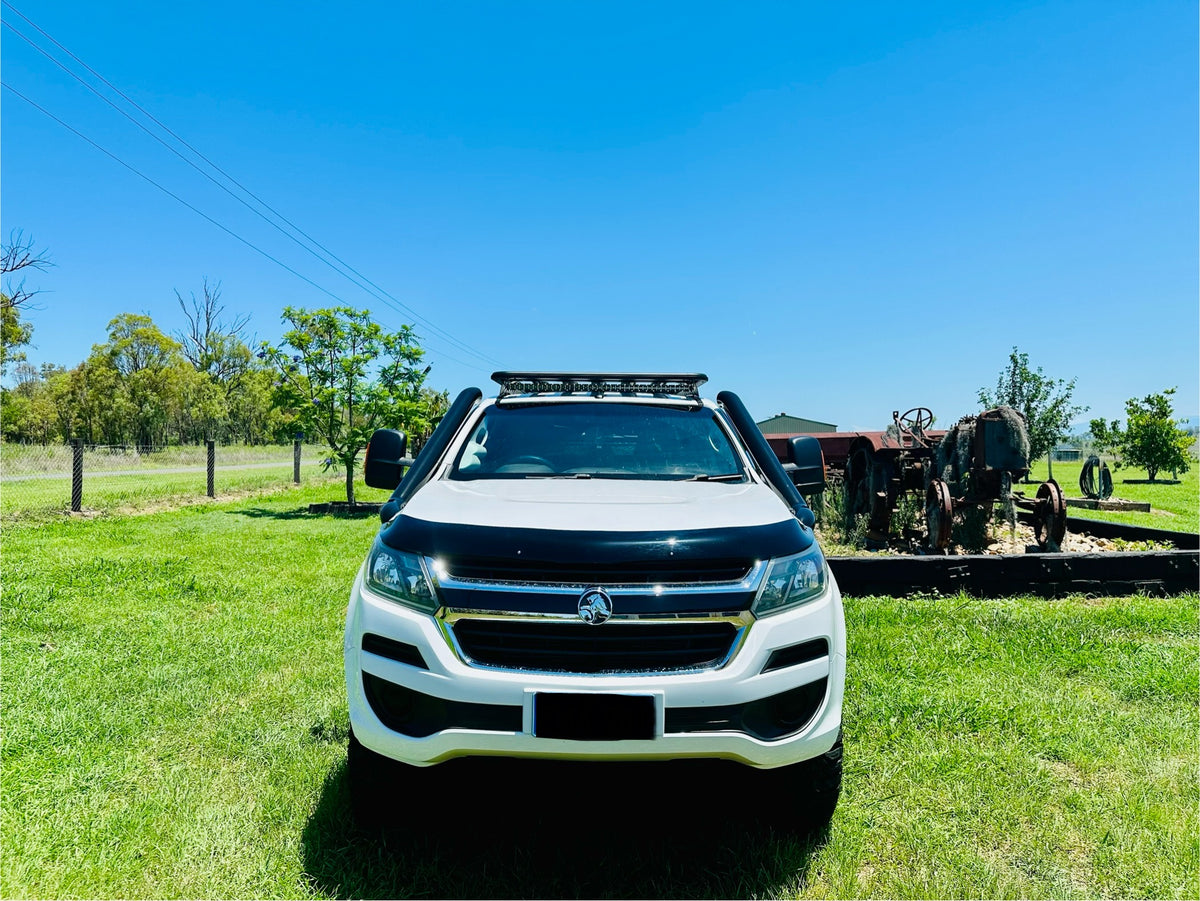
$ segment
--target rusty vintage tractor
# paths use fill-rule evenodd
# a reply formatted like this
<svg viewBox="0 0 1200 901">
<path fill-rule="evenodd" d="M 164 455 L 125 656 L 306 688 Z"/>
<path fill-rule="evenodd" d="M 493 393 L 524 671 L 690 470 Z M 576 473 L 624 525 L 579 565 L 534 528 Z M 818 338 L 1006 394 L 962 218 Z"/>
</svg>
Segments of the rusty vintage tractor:
<svg viewBox="0 0 1200 901">
<path fill-rule="evenodd" d="M 917 407 L 902 413 L 894 410 L 892 427 L 880 432 L 817 433 L 831 477 L 841 472 L 847 516 L 866 516 L 868 545 L 886 547 L 899 498 L 908 493 L 923 496 L 928 545 L 941 552 L 950 545 L 955 514 L 976 510 L 989 517 L 997 500 L 1032 513 L 1036 541 L 1041 549 L 1057 548 L 1065 536 L 1066 507 L 1061 490 L 1053 480 L 1040 484 L 1034 499 L 1027 499 L 1012 486 L 1027 475 L 1029 466 L 1029 440 L 1023 417 L 1012 408 L 1000 407 L 962 418 L 948 430 L 932 430 L 934 418 L 929 408 Z"/>
</svg>

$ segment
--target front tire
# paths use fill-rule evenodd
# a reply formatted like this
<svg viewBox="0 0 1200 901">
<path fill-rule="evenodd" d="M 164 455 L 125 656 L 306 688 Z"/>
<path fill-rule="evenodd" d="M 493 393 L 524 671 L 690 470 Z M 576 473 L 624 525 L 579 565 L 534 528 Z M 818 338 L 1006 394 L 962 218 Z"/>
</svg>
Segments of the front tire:
<svg viewBox="0 0 1200 901">
<path fill-rule="evenodd" d="M 765 772 L 768 778 L 767 793 L 763 800 L 767 822 L 778 829 L 795 833 L 817 834 L 827 829 L 835 811 L 840 794 L 843 769 L 843 742 L 840 731 L 836 742 L 830 750 L 816 758 Z"/>
<path fill-rule="evenodd" d="M 413 774 L 414 768 L 372 751 L 361 744 L 351 730 L 347 752 L 347 772 L 352 812 L 358 825 L 369 832 L 383 829 L 402 829 L 406 823 L 412 822 Z"/>
</svg>

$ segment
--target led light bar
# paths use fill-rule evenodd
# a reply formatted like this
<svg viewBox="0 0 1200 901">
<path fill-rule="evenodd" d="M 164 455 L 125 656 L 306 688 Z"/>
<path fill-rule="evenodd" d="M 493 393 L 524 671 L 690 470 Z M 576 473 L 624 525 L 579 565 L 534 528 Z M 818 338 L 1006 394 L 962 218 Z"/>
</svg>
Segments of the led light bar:
<svg viewBox="0 0 1200 901">
<path fill-rule="evenodd" d="M 698 373 L 591 373 L 498 371 L 492 374 L 492 379 L 500 385 L 499 397 L 549 395 L 590 395 L 599 397 L 606 395 L 647 395 L 677 397 L 699 400 L 699 387 L 707 381 L 707 375 Z"/>
</svg>

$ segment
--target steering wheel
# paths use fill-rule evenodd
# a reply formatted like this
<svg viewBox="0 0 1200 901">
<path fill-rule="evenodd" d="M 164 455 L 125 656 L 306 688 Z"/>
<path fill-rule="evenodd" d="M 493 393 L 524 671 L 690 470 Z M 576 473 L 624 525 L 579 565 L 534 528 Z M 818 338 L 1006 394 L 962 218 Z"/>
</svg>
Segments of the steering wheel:
<svg viewBox="0 0 1200 901">
<path fill-rule="evenodd" d="M 910 432 L 922 433 L 933 424 L 934 416 L 930 408 L 918 407 L 909 410 L 896 418 L 900 427 Z"/>
<path fill-rule="evenodd" d="M 508 465 L 523 464 L 528 464 L 545 466 L 549 470 L 555 470 L 554 465 L 544 458 L 536 455 L 521 455 L 508 462 Z"/>
</svg>

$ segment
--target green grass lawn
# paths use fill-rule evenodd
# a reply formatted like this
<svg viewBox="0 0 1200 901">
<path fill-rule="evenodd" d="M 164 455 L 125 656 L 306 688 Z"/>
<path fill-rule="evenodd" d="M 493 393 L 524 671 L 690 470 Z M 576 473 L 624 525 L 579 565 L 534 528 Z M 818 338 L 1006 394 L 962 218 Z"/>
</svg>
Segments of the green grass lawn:
<svg viewBox="0 0 1200 901">
<path fill-rule="evenodd" d="M 1150 513 L 1096 511 L 1072 507 L 1068 509 L 1068 516 L 1128 523 L 1153 528 L 1195 533 L 1200 532 L 1200 465 L 1193 461 L 1188 472 L 1179 474 L 1179 484 L 1125 484 L 1122 479 L 1146 479 L 1149 475 L 1143 470 L 1127 467 L 1112 471 L 1115 498 L 1148 502 L 1152 505 Z M 1054 476 L 1067 497 L 1083 497 L 1078 484 L 1083 463 L 1055 462 L 1053 466 Z M 1047 479 L 1047 462 L 1044 457 L 1032 466 L 1029 478 L 1036 483 Z M 1037 484 L 1015 486 L 1029 497 L 1036 495 Z M 1159 479 L 1170 479 L 1170 473 L 1158 473 Z"/>
<path fill-rule="evenodd" d="M 848 598 L 849 654 L 844 795 L 828 836 L 808 842 L 772 833 L 736 815 L 753 786 L 738 769 L 665 771 L 650 787 L 627 779 L 622 768 L 435 768 L 426 772 L 430 793 L 396 814 L 424 825 L 425 834 L 410 840 L 361 834 L 350 822 L 344 771 L 348 723 L 342 676 L 342 625 L 349 584 L 378 526 L 377 519 L 310 516 L 306 504 L 332 496 L 326 484 L 276 494 L 142 515 L 10 522 L 3 529 L 0 893 L 5 897 L 1027 897 L 1198 897 L 1198 597 L 1013 600 Z M 611 803 L 581 805 L 579 788 L 590 785 Z"/>
<path fill-rule="evenodd" d="M 81 510 L 90 514 L 127 513 L 192 503 L 208 503 L 206 470 L 201 469 L 183 473 L 149 474 L 138 472 L 116 475 L 89 475 L 85 472 Z M 52 518 L 70 511 L 71 479 L 67 477 L 0 482 L 0 520 Z M 220 469 L 214 473 L 215 500 L 291 486 L 293 478 L 293 465 L 290 461 L 262 468 Z M 325 499 L 345 499 L 344 474 L 325 472 L 318 461 L 310 460 L 301 464 L 301 484 L 324 484 Z M 367 489 L 359 479 L 355 497 L 358 501 L 387 499 L 389 492 Z"/>
<path fill-rule="evenodd" d="M 127 513 L 192 503 L 207 503 L 206 450 L 204 446 L 171 446 L 140 454 L 133 447 L 88 449 L 84 455 L 83 512 L 91 514 Z M 51 518 L 70 510 L 72 449 L 64 445 L 21 445 L 0 442 L 0 520 Z M 291 485 L 293 477 L 293 446 L 217 446 L 216 453 L 215 491 L 218 500 Z M 301 479 L 304 484 L 316 482 L 337 484 L 344 476 L 323 469 L 321 460 L 329 451 L 306 444 L 302 449 Z M 386 498 L 388 492 L 373 491 L 362 484 L 360 461 L 357 491 L 362 494 L 361 500 Z M 160 472 L 160 470 L 190 468 L 187 472 Z"/>
</svg>

